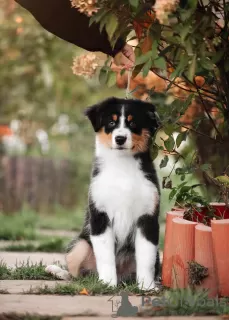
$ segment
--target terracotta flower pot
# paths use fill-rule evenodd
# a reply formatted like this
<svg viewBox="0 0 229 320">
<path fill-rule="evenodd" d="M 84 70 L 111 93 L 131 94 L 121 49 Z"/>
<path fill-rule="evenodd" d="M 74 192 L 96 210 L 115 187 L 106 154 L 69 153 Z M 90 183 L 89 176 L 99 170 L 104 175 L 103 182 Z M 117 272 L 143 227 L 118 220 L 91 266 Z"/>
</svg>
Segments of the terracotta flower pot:
<svg viewBox="0 0 229 320">
<path fill-rule="evenodd" d="M 211 220 L 212 230 L 213 248 L 216 267 L 219 283 L 219 292 L 220 296 L 229 296 L 229 219 L 224 219 L 220 220 Z"/>
<path fill-rule="evenodd" d="M 172 288 L 186 288 L 188 285 L 188 262 L 194 260 L 195 254 L 195 227 L 197 223 L 182 219 L 178 217 L 179 218 L 173 218 L 172 223 L 173 240 L 172 241 L 173 245 L 172 266 Z"/>
<path fill-rule="evenodd" d="M 167 287 L 171 287 L 172 264 L 173 245 L 172 242 L 173 228 L 172 222 L 173 218 L 178 217 L 182 218 L 184 210 L 180 210 L 178 211 L 171 211 L 167 212 L 166 217 L 165 237 L 164 242 L 163 258 L 162 269 L 162 281 L 163 285 Z"/>
<path fill-rule="evenodd" d="M 209 226 L 210 226 L 211 222 L 211 220 L 215 217 L 217 220 L 217 217 L 221 219 L 229 219 L 229 207 L 227 207 L 225 203 L 210 203 L 210 212 L 208 207 L 203 207 L 203 206 L 192 212 L 191 216 L 188 216 L 187 219 L 196 222 L 203 223 Z"/>
<path fill-rule="evenodd" d="M 211 227 L 206 226 L 202 224 L 198 224 L 195 228 L 195 262 L 196 262 L 205 267 L 208 268 L 208 277 L 203 280 L 201 284 L 197 286 L 198 288 L 207 289 L 209 290 L 209 297 L 216 297 L 218 292 L 218 284 L 215 263 L 214 264 L 213 246 L 212 235 L 212 231 Z"/>
</svg>

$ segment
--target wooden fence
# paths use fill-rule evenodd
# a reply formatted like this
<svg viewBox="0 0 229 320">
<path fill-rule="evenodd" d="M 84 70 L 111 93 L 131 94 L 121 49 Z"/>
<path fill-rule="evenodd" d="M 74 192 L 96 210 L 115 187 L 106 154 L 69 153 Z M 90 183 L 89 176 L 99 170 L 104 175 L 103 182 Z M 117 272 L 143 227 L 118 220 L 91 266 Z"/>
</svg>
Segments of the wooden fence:
<svg viewBox="0 0 229 320">
<path fill-rule="evenodd" d="M 37 158 L 28 156 L 24 157 L 14 156 L 16 157 L 6 157 L 2 158 L 1 166 L 0 189 L 0 204 L 3 211 L 8 213 L 20 210 L 24 204 L 28 204 L 33 209 L 40 212 L 45 211 L 54 211 L 56 204 L 69 208 L 75 205 L 77 193 L 76 188 L 76 166 L 71 161 L 67 160 L 54 161 L 53 159 L 45 158 Z"/>
</svg>

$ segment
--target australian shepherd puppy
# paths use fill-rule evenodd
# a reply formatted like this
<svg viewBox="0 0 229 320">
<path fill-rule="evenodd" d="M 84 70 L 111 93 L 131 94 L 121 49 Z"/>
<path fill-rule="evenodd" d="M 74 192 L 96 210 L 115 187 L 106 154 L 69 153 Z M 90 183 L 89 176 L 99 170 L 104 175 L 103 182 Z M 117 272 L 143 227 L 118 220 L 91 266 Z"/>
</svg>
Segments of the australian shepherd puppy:
<svg viewBox="0 0 229 320">
<path fill-rule="evenodd" d="M 153 105 L 149 103 L 136 100 L 128 100 L 116 98 L 110 98 L 87 109 L 85 113 L 91 122 L 95 132 L 95 155 L 89 192 L 88 206 L 84 226 L 79 236 L 70 245 L 66 258 L 68 270 L 74 277 L 88 271 L 93 271 L 97 272 L 100 280 L 114 287 L 120 280 L 124 281 L 134 276 L 140 288 L 144 290 L 149 290 L 155 288 L 155 277 L 158 271 L 159 261 L 158 251 L 159 231 L 159 225 L 158 221 L 160 197 L 158 181 L 150 153 L 151 138 L 158 126 Z"/>
</svg>

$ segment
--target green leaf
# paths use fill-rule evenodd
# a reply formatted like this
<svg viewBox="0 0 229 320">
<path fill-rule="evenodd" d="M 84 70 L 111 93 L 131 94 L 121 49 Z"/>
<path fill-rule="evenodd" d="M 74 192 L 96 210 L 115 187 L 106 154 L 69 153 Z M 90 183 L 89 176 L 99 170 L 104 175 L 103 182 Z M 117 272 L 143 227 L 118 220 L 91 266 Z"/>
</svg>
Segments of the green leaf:
<svg viewBox="0 0 229 320">
<path fill-rule="evenodd" d="M 115 32 L 118 26 L 118 21 L 117 17 L 113 14 L 111 14 L 110 16 L 109 14 L 109 19 L 106 24 L 106 31 L 110 40 L 112 39 Z"/>
<path fill-rule="evenodd" d="M 136 8 L 137 8 L 139 4 L 139 0 L 129 0 L 130 5 Z"/>
<path fill-rule="evenodd" d="M 176 194 L 177 193 L 177 189 L 175 188 L 173 188 L 169 195 L 169 200 L 172 200 Z"/>
<path fill-rule="evenodd" d="M 159 41 L 161 36 L 161 30 L 162 28 L 160 24 L 158 23 L 153 23 L 153 24 L 150 29 L 150 33 L 152 37 L 152 39 L 157 40 Z"/>
<path fill-rule="evenodd" d="M 151 52 L 151 56 L 153 60 L 157 58 L 158 56 L 158 41 L 154 40 L 152 46 Z"/>
<path fill-rule="evenodd" d="M 182 104 L 182 110 L 186 110 L 191 103 L 193 99 L 195 96 L 194 92 L 193 94 L 191 94 L 189 95 L 187 100 Z"/>
<path fill-rule="evenodd" d="M 196 55 L 195 53 L 192 59 L 191 63 L 188 69 L 188 79 L 191 81 L 193 81 L 195 75 L 196 69 Z"/>
<path fill-rule="evenodd" d="M 169 136 L 176 130 L 177 126 L 176 124 L 171 123 L 167 123 L 164 127 L 163 125 L 163 129 L 165 133 Z"/>
<path fill-rule="evenodd" d="M 200 169 L 204 171 L 207 171 L 211 169 L 211 164 L 204 164 L 200 166 Z"/>
<path fill-rule="evenodd" d="M 188 6 L 194 9 L 196 8 L 198 1 L 199 0 L 188 0 Z"/>
<path fill-rule="evenodd" d="M 107 81 L 108 76 L 108 72 L 102 68 L 100 71 L 99 78 L 99 80 L 100 84 L 105 85 Z"/>
<path fill-rule="evenodd" d="M 190 24 L 187 24 L 183 26 L 180 32 L 181 42 L 184 43 L 185 38 L 186 38 L 190 31 Z"/>
<path fill-rule="evenodd" d="M 165 155 L 165 157 L 161 160 L 160 167 L 161 168 L 162 168 L 166 167 L 169 159 L 167 155 Z"/>
<path fill-rule="evenodd" d="M 166 140 L 164 141 L 165 149 L 166 147 L 167 151 L 172 152 L 174 150 L 175 142 L 173 136 L 171 136 Z"/>
<path fill-rule="evenodd" d="M 212 58 L 212 61 L 215 65 L 217 63 L 223 58 L 224 54 L 224 50 L 216 52 Z"/>
<path fill-rule="evenodd" d="M 176 139 L 176 144 L 177 148 L 179 148 L 182 142 L 185 141 L 186 141 L 187 136 L 187 132 L 188 131 L 179 133 Z"/>
<path fill-rule="evenodd" d="M 165 59 L 162 57 L 158 57 L 158 58 L 154 60 L 154 66 L 157 68 L 164 70 L 168 69 L 167 68 Z"/>
<path fill-rule="evenodd" d="M 98 23 L 107 13 L 107 11 L 103 10 L 99 10 L 96 14 L 92 15 L 92 16 L 89 21 L 89 26 L 90 26 L 94 23 Z"/>
<path fill-rule="evenodd" d="M 223 176 L 219 176 L 214 179 L 216 180 L 222 184 L 227 186 L 228 188 L 229 186 L 229 176 L 225 175 Z"/>
<path fill-rule="evenodd" d="M 107 86 L 110 87 L 111 87 L 115 85 L 116 83 L 116 73 L 114 72 L 110 72 L 108 73 Z"/>
<path fill-rule="evenodd" d="M 177 77 L 180 73 L 184 71 L 185 68 L 188 64 L 188 59 L 189 59 L 187 55 L 188 54 L 182 53 L 180 55 L 180 61 L 177 67 L 176 68 L 172 73 L 170 77 L 170 79 L 173 79 Z"/>
<path fill-rule="evenodd" d="M 151 57 L 145 64 L 142 70 L 143 73 L 143 77 L 146 77 L 147 76 L 149 71 L 152 66 L 152 62 Z"/>
<path fill-rule="evenodd" d="M 155 144 L 154 144 L 151 150 L 151 156 L 152 160 L 155 160 L 157 158 L 159 151 L 159 149 L 157 145 Z"/>
<path fill-rule="evenodd" d="M 204 58 L 203 57 L 200 61 L 200 65 L 205 69 L 211 71 L 209 70 L 213 70 L 214 67 L 212 61 L 208 59 Z"/>
<path fill-rule="evenodd" d="M 145 54 L 141 55 L 136 58 L 136 62 L 135 64 L 136 66 L 142 64 L 146 63 L 152 56 L 152 52 L 150 51 Z"/>
<path fill-rule="evenodd" d="M 103 29 L 106 24 L 109 17 L 109 15 L 106 15 L 101 19 L 99 27 L 100 32 L 102 32 Z"/>
<path fill-rule="evenodd" d="M 167 53 L 171 51 L 174 47 L 174 45 L 169 45 L 164 49 L 160 52 L 161 57 L 162 56 L 165 56 L 166 54 Z"/>
</svg>

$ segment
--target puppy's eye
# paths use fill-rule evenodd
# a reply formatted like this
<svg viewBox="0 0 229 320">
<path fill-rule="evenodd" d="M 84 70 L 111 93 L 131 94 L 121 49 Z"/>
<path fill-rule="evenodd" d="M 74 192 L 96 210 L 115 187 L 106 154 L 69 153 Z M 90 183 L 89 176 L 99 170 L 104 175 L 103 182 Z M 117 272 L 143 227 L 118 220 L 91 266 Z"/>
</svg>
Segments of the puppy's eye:
<svg viewBox="0 0 229 320">
<path fill-rule="evenodd" d="M 129 124 L 130 127 L 134 129 L 135 127 L 136 129 L 136 125 L 132 120 Z"/>
<path fill-rule="evenodd" d="M 113 128 L 116 124 L 114 121 L 110 121 L 108 124 L 109 129 L 110 128 Z"/>
</svg>

